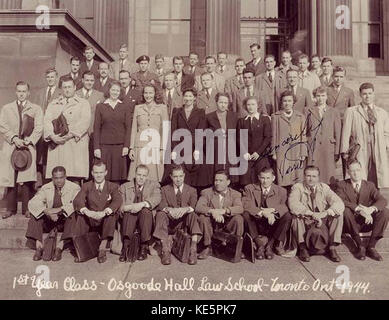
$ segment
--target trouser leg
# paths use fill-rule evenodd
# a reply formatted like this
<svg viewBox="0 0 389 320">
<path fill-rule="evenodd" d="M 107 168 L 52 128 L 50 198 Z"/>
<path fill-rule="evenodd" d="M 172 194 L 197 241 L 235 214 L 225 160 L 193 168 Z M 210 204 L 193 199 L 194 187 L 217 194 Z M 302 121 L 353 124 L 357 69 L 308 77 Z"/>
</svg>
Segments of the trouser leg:
<svg viewBox="0 0 389 320">
<path fill-rule="evenodd" d="M 369 248 L 374 248 L 378 240 L 382 238 L 388 224 L 389 218 L 389 209 L 386 208 L 381 211 L 379 211 L 375 213 L 373 213 L 373 227 L 370 239 L 368 245 Z"/>
<path fill-rule="evenodd" d="M 146 208 L 144 208 L 138 213 L 138 217 L 141 240 L 142 243 L 145 243 L 151 240 L 153 221 L 152 211 Z"/>
<path fill-rule="evenodd" d="M 203 215 L 200 215 L 198 220 L 200 229 L 203 236 L 203 242 L 206 247 L 211 245 L 211 243 L 213 232 L 213 227 L 211 221 L 211 217 Z"/>
</svg>

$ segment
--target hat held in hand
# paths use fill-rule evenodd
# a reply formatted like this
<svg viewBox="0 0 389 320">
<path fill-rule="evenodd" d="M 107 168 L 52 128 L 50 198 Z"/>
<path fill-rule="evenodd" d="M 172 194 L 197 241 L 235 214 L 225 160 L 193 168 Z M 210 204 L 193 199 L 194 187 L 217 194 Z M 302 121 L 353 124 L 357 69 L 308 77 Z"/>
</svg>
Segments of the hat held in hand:
<svg viewBox="0 0 389 320">
<path fill-rule="evenodd" d="M 31 167 L 32 161 L 32 156 L 30 150 L 26 147 L 22 147 L 22 148 L 14 150 L 11 156 L 11 164 L 15 171 L 24 171 Z"/>
</svg>

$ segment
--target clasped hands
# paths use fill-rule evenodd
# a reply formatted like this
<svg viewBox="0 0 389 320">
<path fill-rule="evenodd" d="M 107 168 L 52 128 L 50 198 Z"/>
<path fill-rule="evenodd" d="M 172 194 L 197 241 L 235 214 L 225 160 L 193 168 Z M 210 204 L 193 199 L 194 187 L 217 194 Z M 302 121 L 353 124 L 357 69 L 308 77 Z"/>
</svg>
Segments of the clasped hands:
<svg viewBox="0 0 389 320">
<path fill-rule="evenodd" d="M 276 220 L 276 216 L 274 215 L 278 212 L 273 208 L 261 208 L 257 215 L 260 217 L 262 216 L 268 220 L 269 225 L 273 225 L 274 224 Z"/>
<path fill-rule="evenodd" d="M 48 218 L 54 222 L 57 222 L 59 218 L 59 216 L 58 215 L 64 210 L 61 208 L 48 208 L 44 210 L 44 213 Z"/>
<path fill-rule="evenodd" d="M 373 219 L 372 215 L 376 210 L 376 208 L 374 207 L 367 207 L 363 205 L 359 204 L 354 211 L 363 217 L 365 218 L 365 223 L 368 224 L 368 225 L 373 223 Z"/>
<path fill-rule="evenodd" d="M 105 211 L 93 211 L 88 209 L 84 209 L 82 212 L 82 213 L 90 218 L 97 220 L 101 220 L 102 219 L 111 213 L 111 212 L 109 208 L 107 208 L 103 210 Z"/>
<path fill-rule="evenodd" d="M 209 213 L 213 218 L 216 222 L 220 223 L 224 223 L 224 216 L 227 212 L 226 209 L 213 209 L 209 210 Z"/>
<path fill-rule="evenodd" d="M 244 156 L 243 156 L 245 160 L 250 161 L 250 160 L 255 161 L 257 161 L 260 157 L 260 155 L 256 152 L 252 153 L 251 155 L 248 153 L 244 154 Z"/>
<path fill-rule="evenodd" d="M 127 205 L 122 205 L 121 209 L 120 207 L 120 212 L 123 213 L 130 213 L 134 214 L 139 212 L 140 211 L 145 207 L 147 206 L 147 202 L 141 202 L 139 203 L 135 203 Z"/>
<path fill-rule="evenodd" d="M 14 137 L 12 141 L 15 145 L 17 149 L 19 149 L 23 147 L 27 146 L 32 143 L 30 142 L 32 141 L 28 141 L 27 139 L 21 139 L 17 137 Z"/>
<path fill-rule="evenodd" d="M 57 135 L 54 134 L 50 136 L 50 140 L 54 142 L 54 143 L 58 145 L 62 145 L 66 143 L 69 140 L 73 139 L 73 137 L 76 142 L 80 141 L 80 137 L 70 132 L 69 133 L 63 136 Z"/>
<path fill-rule="evenodd" d="M 171 218 L 175 220 L 179 219 L 191 211 L 191 209 L 190 207 L 176 208 L 172 208 L 168 207 L 164 209 L 164 210 Z"/>
</svg>

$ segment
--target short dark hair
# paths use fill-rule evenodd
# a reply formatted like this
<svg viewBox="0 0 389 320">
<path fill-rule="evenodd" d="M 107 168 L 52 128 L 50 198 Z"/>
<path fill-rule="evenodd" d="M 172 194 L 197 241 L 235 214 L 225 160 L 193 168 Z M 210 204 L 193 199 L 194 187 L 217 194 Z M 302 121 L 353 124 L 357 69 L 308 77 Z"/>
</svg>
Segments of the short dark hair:
<svg viewBox="0 0 389 320">
<path fill-rule="evenodd" d="M 47 75 L 54 72 L 54 74 L 55 72 L 57 76 L 58 74 L 58 73 L 56 69 L 52 67 L 53 68 L 49 68 L 45 71 L 45 75 Z"/>
<path fill-rule="evenodd" d="M 227 170 L 217 170 L 214 175 L 214 179 L 216 176 L 217 175 L 221 175 L 219 174 L 224 175 L 225 175 L 228 181 L 229 179 L 230 181 L 230 176 Z"/>
<path fill-rule="evenodd" d="M 317 59 L 321 60 L 320 56 L 317 54 L 313 54 L 311 57 L 311 61 L 315 58 L 319 58 Z"/>
<path fill-rule="evenodd" d="M 241 62 L 245 63 L 245 60 L 242 58 L 240 57 L 235 60 L 235 64 L 239 62 Z"/>
<path fill-rule="evenodd" d="M 284 50 L 282 53 L 282 54 L 287 53 L 290 55 L 291 55 L 291 54 L 290 50 Z"/>
<path fill-rule="evenodd" d="M 95 159 L 92 166 L 92 171 L 94 166 L 95 168 L 95 166 L 98 167 L 105 166 L 105 168 L 107 168 L 106 164 L 103 160 L 99 159 Z"/>
<path fill-rule="evenodd" d="M 319 94 L 327 93 L 327 88 L 323 86 L 321 86 L 313 90 L 313 96 L 315 97 Z"/>
<path fill-rule="evenodd" d="M 89 76 L 93 76 L 95 79 L 95 74 L 93 72 L 89 71 L 85 71 L 82 75 L 83 79 L 86 75 Z"/>
<path fill-rule="evenodd" d="M 349 169 L 350 169 L 351 165 L 356 164 L 357 164 L 362 167 L 362 166 L 359 160 L 355 159 L 350 160 L 352 161 L 347 161 L 346 168 Z"/>
<path fill-rule="evenodd" d="M 253 68 L 247 67 L 249 68 L 245 68 L 243 71 L 243 75 L 247 74 L 248 73 L 252 73 L 255 77 L 255 70 L 251 69 Z"/>
<path fill-rule="evenodd" d="M 247 97 L 243 100 L 243 106 L 246 111 L 247 109 L 247 102 L 250 100 L 255 100 L 257 102 L 258 110 L 260 106 L 259 99 L 255 96 L 249 96 Z"/>
<path fill-rule="evenodd" d="M 30 90 L 30 86 L 29 83 L 28 83 L 24 81 L 19 81 L 17 82 L 15 87 L 23 85 L 23 86 L 27 86 L 28 90 Z"/>
<path fill-rule="evenodd" d="M 213 59 L 215 63 L 217 62 L 216 58 L 213 56 L 210 55 L 205 58 L 205 62 L 210 59 Z"/>
<path fill-rule="evenodd" d="M 220 97 L 226 97 L 230 103 L 230 97 L 228 93 L 220 92 L 218 92 L 215 97 L 215 101 L 218 102 Z"/>
<path fill-rule="evenodd" d="M 70 60 L 70 64 L 71 63 L 74 61 L 76 61 L 81 62 L 79 57 L 75 56 L 72 56 Z"/>
<path fill-rule="evenodd" d="M 333 64 L 333 60 L 329 57 L 325 57 L 323 58 L 321 63 L 323 64 L 327 62 L 331 62 L 331 66 Z"/>
<path fill-rule="evenodd" d="M 128 74 L 131 78 L 131 75 L 129 71 L 124 69 L 123 69 L 119 71 L 119 75 L 123 73 L 128 73 Z"/>
<path fill-rule="evenodd" d="M 173 64 L 174 64 L 176 60 L 184 61 L 183 57 L 179 56 L 174 56 L 172 60 Z"/>
<path fill-rule="evenodd" d="M 191 55 L 196 55 L 199 59 L 199 54 L 197 52 L 193 52 L 193 51 L 189 53 L 189 57 Z"/>
<path fill-rule="evenodd" d="M 72 82 L 75 86 L 75 82 L 74 80 L 70 75 L 66 75 L 62 77 L 61 86 L 62 88 L 63 84 L 63 83 L 68 82 Z"/>
<path fill-rule="evenodd" d="M 84 49 L 84 53 L 88 50 L 93 50 L 94 53 L 94 48 L 91 46 L 86 46 Z"/>
<path fill-rule="evenodd" d="M 228 54 L 227 53 L 223 51 L 219 51 L 217 54 L 217 58 L 219 55 L 223 55 L 222 54 L 226 56 L 227 58 L 228 56 Z"/>
<path fill-rule="evenodd" d="M 173 172 L 176 171 L 183 171 L 181 172 L 185 173 L 185 171 L 182 165 L 173 165 L 171 168 L 170 175 L 173 175 Z"/>
<path fill-rule="evenodd" d="M 262 49 L 261 48 L 260 44 L 256 43 L 254 43 L 250 45 L 249 48 L 252 49 L 253 47 L 257 47 L 258 49 Z"/>
<path fill-rule="evenodd" d="M 298 58 L 299 61 L 303 59 L 307 59 L 309 63 L 309 56 L 306 54 L 301 54 Z"/>
<path fill-rule="evenodd" d="M 187 88 L 183 91 L 182 95 L 184 96 L 187 92 L 193 92 L 191 93 L 195 96 L 193 97 L 197 97 L 197 90 L 193 87 L 191 88 Z"/>
<path fill-rule="evenodd" d="M 266 166 L 264 168 L 260 168 L 258 171 L 258 175 L 260 175 L 262 173 L 272 173 L 274 177 L 275 175 L 275 173 L 273 168 Z"/>
<path fill-rule="evenodd" d="M 363 83 L 360 87 L 359 89 L 360 93 L 364 90 L 368 89 L 372 89 L 374 92 L 375 88 L 374 90 L 374 85 L 371 83 Z"/>
<path fill-rule="evenodd" d="M 150 171 L 148 166 L 143 164 L 139 164 L 136 168 L 135 172 L 139 171 L 137 170 L 139 169 L 143 169 L 147 170 L 148 174 L 149 172 Z"/>
<path fill-rule="evenodd" d="M 311 165 L 308 165 L 304 170 L 304 175 L 305 175 L 307 171 L 317 171 L 319 174 L 320 176 L 320 171 L 319 167 Z"/>
<path fill-rule="evenodd" d="M 283 98 L 287 96 L 292 96 L 293 98 L 294 104 L 297 102 L 297 98 L 293 92 L 289 90 L 287 90 L 283 92 L 282 93 L 280 97 L 280 104 L 282 104 Z"/>
<path fill-rule="evenodd" d="M 335 74 L 337 72 L 344 72 L 346 76 L 346 69 L 344 67 L 340 66 L 335 66 L 333 70 L 333 74 Z"/>
<path fill-rule="evenodd" d="M 52 171 L 52 176 L 56 173 L 64 173 L 65 176 L 66 174 L 66 169 L 62 166 L 57 166 L 53 168 Z"/>
</svg>

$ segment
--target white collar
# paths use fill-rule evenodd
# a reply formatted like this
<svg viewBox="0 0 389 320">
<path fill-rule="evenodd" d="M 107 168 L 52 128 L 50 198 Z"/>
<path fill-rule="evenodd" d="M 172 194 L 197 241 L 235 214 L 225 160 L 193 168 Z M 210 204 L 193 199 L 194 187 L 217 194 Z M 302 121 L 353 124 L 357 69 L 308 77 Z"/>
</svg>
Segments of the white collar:
<svg viewBox="0 0 389 320">
<path fill-rule="evenodd" d="M 167 97 L 170 91 L 173 96 L 174 93 L 174 87 L 170 89 L 166 89 L 166 95 Z"/>
<path fill-rule="evenodd" d="M 257 113 L 253 115 L 247 115 L 245 118 L 245 120 L 251 119 L 251 120 L 255 118 L 258 120 L 260 119 L 260 115 L 257 111 Z"/>
<path fill-rule="evenodd" d="M 126 89 L 125 87 L 125 94 L 127 95 L 130 89 L 130 87 L 129 85 Z"/>
<path fill-rule="evenodd" d="M 140 186 L 137 186 L 135 183 L 135 188 L 138 188 L 139 191 L 142 191 L 144 187 L 144 185 Z"/>
<path fill-rule="evenodd" d="M 88 93 L 90 92 L 91 94 L 93 90 L 93 88 L 89 90 L 87 90 L 84 86 L 82 89 L 84 96 Z"/>
<path fill-rule="evenodd" d="M 264 193 L 265 190 L 267 194 L 270 192 L 271 186 L 270 186 L 267 188 L 265 188 L 261 186 L 262 193 Z"/>
<path fill-rule="evenodd" d="M 99 190 L 99 186 L 101 186 L 101 190 L 103 190 L 105 185 L 105 179 L 103 182 L 99 184 L 96 182 L 95 183 L 96 190 Z"/>
<path fill-rule="evenodd" d="M 174 185 L 174 190 L 176 195 L 178 191 L 178 189 L 180 189 L 181 194 L 183 192 L 183 188 L 184 184 L 182 184 L 179 188 Z"/>
<path fill-rule="evenodd" d="M 253 59 L 253 61 L 254 65 L 258 65 L 256 64 L 260 63 L 261 59 L 261 57 L 260 57 L 256 59 Z"/>
</svg>

